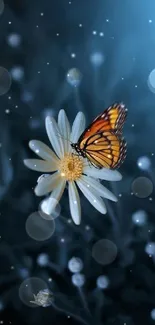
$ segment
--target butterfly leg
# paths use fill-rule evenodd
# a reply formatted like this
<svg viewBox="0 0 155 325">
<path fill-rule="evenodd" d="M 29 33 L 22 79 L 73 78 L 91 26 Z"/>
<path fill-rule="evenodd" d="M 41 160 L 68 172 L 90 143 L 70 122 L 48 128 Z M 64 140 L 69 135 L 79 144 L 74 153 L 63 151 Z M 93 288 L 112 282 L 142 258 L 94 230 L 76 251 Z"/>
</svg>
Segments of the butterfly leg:
<svg viewBox="0 0 155 325">
<path fill-rule="evenodd" d="M 72 154 L 71 152 L 72 156 L 78 156 L 79 158 L 79 154 L 72 152 Z"/>
</svg>

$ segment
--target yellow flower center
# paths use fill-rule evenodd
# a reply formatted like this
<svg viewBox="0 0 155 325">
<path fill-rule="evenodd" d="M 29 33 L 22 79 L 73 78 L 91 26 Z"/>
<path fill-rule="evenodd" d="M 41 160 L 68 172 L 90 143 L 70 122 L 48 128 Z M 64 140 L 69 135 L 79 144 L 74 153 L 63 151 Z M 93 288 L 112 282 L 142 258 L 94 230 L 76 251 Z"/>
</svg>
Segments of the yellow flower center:
<svg viewBox="0 0 155 325">
<path fill-rule="evenodd" d="M 83 163 L 81 158 L 72 154 L 67 154 L 65 157 L 60 160 L 59 167 L 58 166 L 61 176 L 66 178 L 67 181 L 74 181 L 81 177 L 83 170 Z"/>
</svg>

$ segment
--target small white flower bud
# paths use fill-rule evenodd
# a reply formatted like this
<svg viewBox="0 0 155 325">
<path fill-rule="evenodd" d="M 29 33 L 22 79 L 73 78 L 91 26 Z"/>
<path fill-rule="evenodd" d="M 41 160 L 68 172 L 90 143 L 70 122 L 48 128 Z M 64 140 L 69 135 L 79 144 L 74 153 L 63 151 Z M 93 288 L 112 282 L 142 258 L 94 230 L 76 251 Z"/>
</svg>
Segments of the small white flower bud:
<svg viewBox="0 0 155 325">
<path fill-rule="evenodd" d="M 76 257 L 72 257 L 69 261 L 68 264 L 68 268 L 72 273 L 76 273 L 81 271 L 83 268 L 83 263 L 81 259 Z"/>
<path fill-rule="evenodd" d="M 109 285 L 109 280 L 107 276 L 102 275 L 98 277 L 96 283 L 98 288 L 102 289 L 106 289 Z"/>
<path fill-rule="evenodd" d="M 82 287 L 84 285 L 85 281 L 85 276 L 83 274 L 79 273 L 76 273 L 72 275 L 72 282 L 75 286 L 80 287 Z"/>
</svg>

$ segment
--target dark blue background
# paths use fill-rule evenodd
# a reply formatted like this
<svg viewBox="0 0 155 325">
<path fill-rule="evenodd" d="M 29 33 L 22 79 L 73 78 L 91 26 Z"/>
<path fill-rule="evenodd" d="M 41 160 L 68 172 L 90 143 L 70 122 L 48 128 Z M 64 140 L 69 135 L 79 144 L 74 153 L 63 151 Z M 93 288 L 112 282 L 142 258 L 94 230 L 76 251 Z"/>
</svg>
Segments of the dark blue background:
<svg viewBox="0 0 155 325">
<path fill-rule="evenodd" d="M 144 251 L 146 243 L 154 241 L 155 233 L 154 191 L 150 198 L 140 199 L 131 194 L 131 184 L 137 176 L 148 176 L 148 174 L 138 169 L 137 160 L 140 156 L 147 155 L 152 163 L 150 179 L 154 182 L 154 172 L 155 124 L 155 95 L 148 88 L 147 81 L 150 71 L 155 68 L 155 4 L 153 0 L 71 0 L 71 4 L 66 0 L 6 0 L 4 12 L 0 17 L 0 65 L 9 71 L 15 66 L 21 66 L 24 70 L 24 78 L 19 82 L 13 81 L 9 92 L 0 98 L 0 236 L 0 297 L 4 303 L 0 317 L 4 324 L 60 324 L 76 324 L 75 320 L 55 310 L 51 307 L 31 309 L 24 306 L 18 298 L 18 288 L 23 280 L 20 272 L 20 268 L 27 268 L 29 276 L 35 276 L 53 279 L 53 291 L 64 295 L 60 304 L 62 308 L 67 295 L 71 309 L 75 314 L 80 303 L 76 289 L 71 285 L 70 273 L 67 268 L 68 260 L 73 256 L 80 256 L 84 262 L 84 273 L 86 277 L 85 295 L 93 315 L 97 307 L 101 317 L 101 323 L 88 318 L 88 324 L 123 325 L 154 324 L 149 314 L 155 305 L 155 275 L 154 263 Z M 28 140 L 37 139 L 49 144 L 45 131 L 44 120 L 48 110 L 56 117 L 61 107 L 65 109 L 71 122 L 79 109 L 85 113 L 88 123 L 114 101 L 123 101 L 128 108 L 128 117 L 124 132 L 128 145 L 128 154 L 125 162 L 120 169 L 124 179 L 115 185 L 116 194 L 122 194 L 117 204 L 111 204 L 119 230 L 116 234 L 116 225 L 112 222 L 109 214 L 102 216 L 82 197 L 82 222 L 79 227 L 67 224 L 69 216 L 67 192 L 61 201 L 62 215 L 57 221 L 57 229 L 52 239 L 42 244 L 35 242 L 28 237 L 25 230 L 25 222 L 29 214 L 37 210 L 40 199 L 36 198 L 32 190 L 35 186 L 38 174 L 25 168 L 22 159 L 34 156 L 28 148 Z M 100 238 L 109 238 L 119 244 L 118 257 L 114 263 L 106 267 L 99 266 L 91 257 L 90 251 L 93 243 Z M 69 69 L 74 67 L 78 68 L 84 77 L 78 90 L 78 100 L 75 91 L 66 81 L 66 75 Z M 96 286 L 96 278 L 102 273 L 110 277 L 111 285 L 106 291 L 104 300 L 101 292 L 96 299 L 93 293 Z M 37 265 L 36 258 L 40 252 L 46 252 L 58 267 L 60 272 L 50 268 L 43 269 Z M 148 222 L 141 228 L 134 226 L 132 222 L 132 212 L 143 208 L 148 214 Z M 94 52 L 101 52 L 105 59 L 103 65 L 97 69 L 92 66 L 89 56 Z M 21 45 L 15 49 L 9 46 L 7 40 L 9 33 L 21 34 Z M 86 224 L 90 226 L 89 232 L 85 228 Z M 65 244 L 61 243 L 61 238 L 65 238 Z M 76 57 L 72 58 L 70 53 L 75 53 Z M 28 93 L 32 98 L 24 98 Z M 100 32 L 104 32 L 104 37 L 100 36 Z M 93 30 L 98 33 L 93 36 Z"/>
</svg>

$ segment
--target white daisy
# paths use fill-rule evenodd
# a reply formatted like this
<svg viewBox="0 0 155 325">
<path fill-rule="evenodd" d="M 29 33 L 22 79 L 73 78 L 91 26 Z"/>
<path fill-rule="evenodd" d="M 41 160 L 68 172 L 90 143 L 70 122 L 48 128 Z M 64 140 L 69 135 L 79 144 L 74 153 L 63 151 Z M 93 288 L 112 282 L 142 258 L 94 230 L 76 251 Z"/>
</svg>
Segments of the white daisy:
<svg viewBox="0 0 155 325">
<path fill-rule="evenodd" d="M 116 202 L 118 198 L 98 181 L 98 179 L 112 181 L 118 181 L 122 178 L 121 174 L 117 171 L 104 168 L 98 169 L 92 166 L 88 166 L 88 161 L 73 153 L 70 143 L 76 143 L 79 137 L 85 128 L 85 115 L 81 112 L 78 113 L 71 129 L 68 119 L 64 110 L 60 110 L 58 117 L 58 124 L 53 117 L 46 117 L 46 130 L 50 141 L 55 153 L 46 145 L 42 142 L 37 140 L 33 140 L 29 142 L 29 146 L 41 159 L 25 159 L 24 164 L 31 169 L 40 172 L 50 172 L 53 174 L 47 174 L 46 177 L 41 177 L 34 191 L 37 196 L 42 196 L 48 193 L 51 193 L 48 201 L 48 211 L 51 213 L 62 196 L 67 182 L 68 182 L 68 187 L 70 211 L 75 224 L 79 226 L 81 219 L 81 210 L 80 199 L 77 187 L 77 185 L 88 200 L 100 213 L 105 214 L 107 210 L 104 202 L 102 198 L 105 198 Z"/>
</svg>

